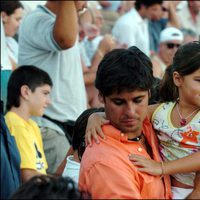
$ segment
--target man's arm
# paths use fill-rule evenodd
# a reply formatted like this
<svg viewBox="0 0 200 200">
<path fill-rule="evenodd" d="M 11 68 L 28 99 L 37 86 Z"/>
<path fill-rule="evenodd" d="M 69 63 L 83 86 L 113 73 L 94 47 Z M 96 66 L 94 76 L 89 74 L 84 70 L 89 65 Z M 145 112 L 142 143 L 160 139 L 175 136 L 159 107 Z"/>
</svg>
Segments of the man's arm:
<svg viewBox="0 0 200 200">
<path fill-rule="evenodd" d="M 74 1 L 58 1 L 58 9 L 55 24 L 53 30 L 53 34 L 54 38 L 57 43 L 62 49 L 66 49 L 71 48 L 74 44 L 76 40 L 78 32 L 78 21 L 77 12 Z"/>
<path fill-rule="evenodd" d="M 168 3 L 168 10 L 169 18 L 168 25 L 173 26 L 179 29 L 180 29 L 180 25 L 176 12 L 176 7 L 175 7 L 173 2 L 171 1 L 166 2 Z"/>
</svg>

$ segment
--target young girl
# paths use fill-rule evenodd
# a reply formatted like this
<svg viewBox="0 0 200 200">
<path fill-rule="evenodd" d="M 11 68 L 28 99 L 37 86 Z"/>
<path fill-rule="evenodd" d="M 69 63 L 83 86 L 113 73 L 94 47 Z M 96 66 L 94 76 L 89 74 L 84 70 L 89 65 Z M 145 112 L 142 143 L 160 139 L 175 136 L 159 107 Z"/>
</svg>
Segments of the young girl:
<svg viewBox="0 0 200 200">
<path fill-rule="evenodd" d="M 184 45 L 178 49 L 175 55 L 172 66 L 167 69 L 164 77 L 161 83 L 161 99 L 163 103 L 150 106 L 148 116 L 151 120 L 160 142 L 160 154 L 165 162 L 157 163 L 153 160 L 149 160 L 137 155 L 131 155 L 130 160 L 140 168 L 138 170 L 154 175 L 172 174 L 172 186 L 173 198 L 185 198 L 193 191 L 194 183 L 195 173 L 188 173 L 195 171 L 200 171 L 200 145 L 200 42 L 193 42 Z M 101 116 L 93 114 L 89 119 L 86 135 L 87 141 L 91 145 L 91 136 L 98 142 L 97 132 L 102 138 L 104 135 L 101 129 L 100 125 L 107 123 L 109 123 Z"/>
</svg>

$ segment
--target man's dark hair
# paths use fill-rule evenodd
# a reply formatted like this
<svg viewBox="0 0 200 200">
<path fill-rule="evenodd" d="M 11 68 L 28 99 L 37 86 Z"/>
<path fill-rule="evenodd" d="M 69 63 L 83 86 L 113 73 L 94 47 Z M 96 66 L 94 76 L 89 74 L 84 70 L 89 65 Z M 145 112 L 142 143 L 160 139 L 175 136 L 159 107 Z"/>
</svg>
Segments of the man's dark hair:
<svg viewBox="0 0 200 200">
<path fill-rule="evenodd" d="M 23 9 L 24 8 L 21 2 L 19 1 L 1 1 L 1 9 L 0 7 L 2 13 L 3 11 L 8 15 L 12 15 L 15 11 L 16 9 L 21 8 Z"/>
<path fill-rule="evenodd" d="M 98 68 L 95 82 L 95 86 L 103 96 L 108 96 L 114 93 L 120 93 L 124 91 L 130 91 L 139 90 L 144 91 L 148 90 L 152 87 L 153 79 L 152 64 L 149 58 L 140 50 L 134 46 L 127 49 L 117 49 L 113 50 L 105 55 L 103 59 L 100 63 Z"/>
<path fill-rule="evenodd" d="M 40 175 L 42 176 L 36 176 L 31 179 L 19 187 L 19 189 L 12 195 L 10 199 L 39 199 L 80 199 L 89 198 L 91 197 L 87 194 L 79 191 L 77 186 L 76 184 L 71 178 L 67 177 L 53 177 L 45 175 Z"/>
<path fill-rule="evenodd" d="M 6 107 L 8 111 L 14 106 L 14 107 L 18 107 L 20 106 L 20 102 L 21 88 L 23 85 L 27 85 L 31 90 L 33 93 L 37 87 L 42 86 L 46 84 L 52 87 L 53 84 L 51 79 L 49 75 L 44 71 L 34 66 L 26 65 L 28 66 L 22 66 L 13 71 L 10 78 L 9 78 L 7 90 L 7 103 Z"/>
<path fill-rule="evenodd" d="M 135 5 L 136 10 L 140 10 L 141 6 L 143 5 L 148 8 L 148 7 L 152 6 L 156 4 L 160 4 L 160 5 L 164 2 L 161 0 L 136 0 Z"/>
<path fill-rule="evenodd" d="M 91 114 L 93 113 L 100 112 L 104 112 L 104 108 L 90 108 L 86 110 L 77 118 L 77 119 L 75 123 L 74 130 L 72 138 L 72 145 L 73 149 L 78 151 L 78 154 L 80 161 L 86 147 L 85 142 L 85 132 L 87 124 L 88 119 Z"/>
</svg>

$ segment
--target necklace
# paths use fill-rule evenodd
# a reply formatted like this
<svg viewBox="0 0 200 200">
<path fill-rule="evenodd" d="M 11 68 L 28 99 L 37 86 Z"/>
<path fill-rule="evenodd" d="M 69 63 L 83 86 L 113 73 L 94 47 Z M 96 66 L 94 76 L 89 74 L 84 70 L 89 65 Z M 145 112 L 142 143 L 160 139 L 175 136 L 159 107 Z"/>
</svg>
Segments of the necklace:
<svg viewBox="0 0 200 200">
<path fill-rule="evenodd" d="M 187 122 L 187 119 L 190 117 L 200 109 L 200 108 L 195 109 L 194 111 L 187 116 L 185 117 L 182 116 L 179 109 L 179 105 L 177 102 L 177 111 L 180 118 L 180 124 L 181 126 L 185 126 Z"/>
<path fill-rule="evenodd" d="M 134 141 L 140 141 L 142 139 L 143 133 L 140 133 L 142 134 L 137 137 L 129 139 L 127 140 Z"/>
</svg>

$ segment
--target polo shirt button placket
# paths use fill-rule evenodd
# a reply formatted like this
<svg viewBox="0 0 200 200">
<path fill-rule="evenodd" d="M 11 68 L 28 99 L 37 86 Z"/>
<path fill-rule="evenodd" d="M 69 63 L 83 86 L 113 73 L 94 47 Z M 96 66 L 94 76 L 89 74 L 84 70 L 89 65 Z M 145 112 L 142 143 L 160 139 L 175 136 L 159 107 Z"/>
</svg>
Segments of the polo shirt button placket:
<svg viewBox="0 0 200 200">
<path fill-rule="evenodd" d="M 142 152 L 142 148 L 140 147 L 136 150 L 138 150 L 138 152 Z"/>
</svg>

